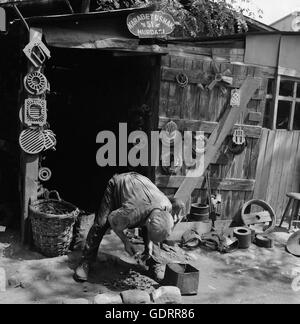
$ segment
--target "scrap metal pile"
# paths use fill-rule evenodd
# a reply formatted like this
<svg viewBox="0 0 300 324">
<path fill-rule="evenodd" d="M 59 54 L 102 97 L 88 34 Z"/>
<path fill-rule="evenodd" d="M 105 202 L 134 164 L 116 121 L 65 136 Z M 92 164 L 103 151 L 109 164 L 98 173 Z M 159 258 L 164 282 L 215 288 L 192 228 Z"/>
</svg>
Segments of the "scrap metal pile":
<svg viewBox="0 0 300 324">
<path fill-rule="evenodd" d="M 157 282 L 156 282 L 148 277 L 141 274 L 133 270 L 130 270 L 128 274 L 125 277 L 113 282 L 114 283 L 107 283 L 110 285 L 119 290 L 136 289 L 144 291 L 150 292 L 154 291 L 157 286 Z"/>
</svg>

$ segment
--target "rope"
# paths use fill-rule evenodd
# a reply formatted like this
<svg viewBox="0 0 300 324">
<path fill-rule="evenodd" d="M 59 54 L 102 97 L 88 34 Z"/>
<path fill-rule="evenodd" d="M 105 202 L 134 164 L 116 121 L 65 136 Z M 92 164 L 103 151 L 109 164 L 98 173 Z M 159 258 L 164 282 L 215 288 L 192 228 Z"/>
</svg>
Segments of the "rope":
<svg viewBox="0 0 300 324">
<path fill-rule="evenodd" d="M 176 80 L 180 87 L 184 88 L 187 87 L 188 83 L 189 85 L 189 80 L 188 76 L 184 73 L 180 73 L 176 76 Z"/>
</svg>

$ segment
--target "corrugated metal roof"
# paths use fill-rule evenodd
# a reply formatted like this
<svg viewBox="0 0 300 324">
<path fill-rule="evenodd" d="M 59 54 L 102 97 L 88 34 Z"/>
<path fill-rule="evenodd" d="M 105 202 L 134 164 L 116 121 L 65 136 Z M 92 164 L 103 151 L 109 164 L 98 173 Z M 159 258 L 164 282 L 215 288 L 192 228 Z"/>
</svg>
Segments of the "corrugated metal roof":
<svg viewBox="0 0 300 324">
<path fill-rule="evenodd" d="M 41 2 L 41 0 L 0 0 L 0 6 L 3 5 L 16 5 L 30 3 L 37 3 L 37 4 Z M 63 2 L 66 0 L 54 0 L 57 2 Z"/>
<path fill-rule="evenodd" d="M 154 7 L 152 6 L 145 7 L 133 8 L 114 10 L 110 11 L 104 11 L 84 13 L 66 14 L 59 15 L 39 16 L 30 17 L 26 18 L 27 23 L 38 24 L 49 23 L 61 21 L 74 21 L 94 19 L 99 17 L 107 17 L 124 16 L 128 15 L 133 12 L 146 11 L 152 11 Z M 19 19 L 14 20 L 19 22 Z"/>
<path fill-rule="evenodd" d="M 173 43 L 181 43 L 181 44 L 190 42 L 197 43 L 205 42 L 205 43 L 209 42 L 225 40 L 243 40 L 248 36 L 254 36 L 273 35 L 294 36 L 300 36 L 300 32 L 291 32 L 279 31 L 278 30 L 274 31 L 252 32 L 228 35 L 217 37 L 204 36 L 195 38 L 193 38 L 169 39 L 168 42 Z"/>
</svg>

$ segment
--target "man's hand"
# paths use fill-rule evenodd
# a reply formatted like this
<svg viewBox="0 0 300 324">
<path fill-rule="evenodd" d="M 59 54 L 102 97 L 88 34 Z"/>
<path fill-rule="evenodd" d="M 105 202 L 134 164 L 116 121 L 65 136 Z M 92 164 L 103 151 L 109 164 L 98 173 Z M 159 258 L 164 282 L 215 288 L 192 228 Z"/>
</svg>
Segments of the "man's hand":
<svg viewBox="0 0 300 324">
<path fill-rule="evenodd" d="M 128 229 L 130 222 L 131 218 L 135 216 L 134 215 L 135 210 L 129 210 L 123 207 L 117 210 L 116 210 L 109 215 L 108 219 L 112 228 L 114 231 L 124 244 L 125 250 L 130 256 L 135 256 L 138 252 L 135 246 L 131 243 L 129 241 L 127 237 L 124 233 L 125 230 Z"/>
<path fill-rule="evenodd" d="M 177 223 L 181 222 L 183 218 L 184 218 L 186 213 L 185 210 L 185 204 L 180 199 L 176 199 L 172 196 L 173 197 L 168 196 L 169 199 L 172 205 L 172 214 L 174 221 L 175 226 Z"/>
<path fill-rule="evenodd" d="M 141 258 L 140 258 L 143 263 L 145 263 L 149 260 L 151 259 L 151 255 L 148 253 L 146 253 L 145 250 L 141 256 Z"/>
</svg>

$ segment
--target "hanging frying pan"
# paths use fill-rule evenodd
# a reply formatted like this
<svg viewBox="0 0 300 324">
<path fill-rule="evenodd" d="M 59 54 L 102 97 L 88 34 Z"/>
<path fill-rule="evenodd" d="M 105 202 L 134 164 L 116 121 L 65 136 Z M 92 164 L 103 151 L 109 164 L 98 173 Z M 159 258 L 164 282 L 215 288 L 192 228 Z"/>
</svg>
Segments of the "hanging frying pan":
<svg viewBox="0 0 300 324">
<path fill-rule="evenodd" d="M 55 134 L 51 130 L 47 129 L 49 130 L 44 130 L 43 134 L 44 136 L 44 140 L 45 144 L 44 145 L 44 149 L 47 150 L 51 149 L 55 147 L 57 143 Z"/>
<path fill-rule="evenodd" d="M 22 131 L 19 138 L 19 142 L 20 146 L 25 153 L 30 154 L 38 154 L 43 151 L 45 145 L 45 141 L 44 137 L 43 132 L 38 129 L 35 129 L 29 128 L 23 131 Z"/>
</svg>

